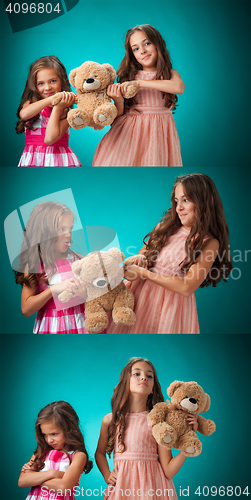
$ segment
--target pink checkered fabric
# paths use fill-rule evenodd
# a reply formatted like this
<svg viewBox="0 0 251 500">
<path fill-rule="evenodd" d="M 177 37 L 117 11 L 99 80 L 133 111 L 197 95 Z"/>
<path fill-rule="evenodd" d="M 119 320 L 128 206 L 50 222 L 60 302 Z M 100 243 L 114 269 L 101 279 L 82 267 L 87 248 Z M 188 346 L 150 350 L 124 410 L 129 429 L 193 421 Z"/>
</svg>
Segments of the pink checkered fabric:
<svg viewBox="0 0 251 500">
<path fill-rule="evenodd" d="M 52 145 L 46 145 L 44 142 L 46 128 L 52 111 L 52 108 L 48 106 L 41 111 L 38 119 L 35 123 L 33 128 L 36 130 L 25 129 L 26 142 L 25 147 L 18 165 L 20 167 L 82 167 L 77 157 L 68 145 L 69 133 L 70 127 L 66 132 L 63 137 Z"/>
<path fill-rule="evenodd" d="M 84 312 L 85 309 L 81 297 L 75 297 L 65 304 L 61 303 L 56 297 L 51 299 L 38 311 L 33 332 L 35 334 L 88 334 L 84 326 L 85 317 Z M 75 256 L 69 254 L 65 259 L 56 260 L 57 273 L 53 275 L 49 283 L 51 285 L 55 283 L 59 283 L 74 276 L 74 274 L 71 268 L 71 264 L 76 260 Z M 37 294 L 48 288 L 47 284 L 40 281 L 37 290 Z M 39 268 L 37 272 L 41 272 L 41 268 Z M 49 269 L 45 271 L 49 274 Z"/>
<path fill-rule="evenodd" d="M 52 470 L 56 470 L 66 472 L 70 464 L 70 460 L 66 454 L 56 450 L 52 450 L 47 453 L 45 460 L 45 465 L 42 471 Z M 27 496 L 26 500 L 54 500 L 58 499 L 63 500 L 73 500 L 74 498 L 73 490 L 65 495 L 62 495 L 58 493 L 47 490 L 43 487 L 43 489 L 39 486 L 34 486 L 31 490 L 28 496 Z M 70 452 L 71 458 L 73 458 L 75 452 Z M 79 485 L 77 483 L 75 486 Z"/>
</svg>

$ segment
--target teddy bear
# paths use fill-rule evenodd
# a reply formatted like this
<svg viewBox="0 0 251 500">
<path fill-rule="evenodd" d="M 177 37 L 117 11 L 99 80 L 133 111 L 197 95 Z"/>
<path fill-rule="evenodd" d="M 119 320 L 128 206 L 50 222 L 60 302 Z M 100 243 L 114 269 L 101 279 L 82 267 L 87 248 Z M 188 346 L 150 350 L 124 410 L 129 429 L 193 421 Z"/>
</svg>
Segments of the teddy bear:
<svg viewBox="0 0 251 500">
<path fill-rule="evenodd" d="M 102 331 L 107 327 L 109 322 L 107 312 L 112 310 L 112 315 L 113 321 L 117 324 L 132 325 L 136 322 L 136 317 L 133 310 L 134 306 L 134 295 L 124 284 L 122 280 L 124 273 L 123 268 L 118 265 L 124 261 L 124 255 L 118 248 L 112 248 L 107 251 L 97 251 L 90 253 L 83 258 L 73 262 L 72 267 L 74 274 L 80 276 L 86 286 L 87 296 L 85 306 L 85 328 L 90 333 L 98 333 Z M 66 290 L 58 295 L 59 300 L 64 303 L 68 302 L 74 294 Z M 127 258 L 125 262 L 132 263 L 136 256 Z"/>
<path fill-rule="evenodd" d="M 109 64 L 101 64 L 91 61 L 86 61 L 79 67 L 71 71 L 69 75 L 69 79 L 72 86 L 75 87 L 77 94 L 74 102 L 78 105 L 78 109 L 70 109 L 68 113 L 67 118 L 70 126 L 75 129 L 80 129 L 88 126 L 97 129 L 102 129 L 104 126 L 112 124 L 117 115 L 117 108 L 112 102 L 106 91 L 109 84 L 113 83 L 116 77 L 116 73 L 113 67 Z M 123 96 L 127 99 L 135 96 L 138 89 L 132 84 L 127 87 L 127 91 Z M 57 93 L 52 101 L 52 105 L 56 105 L 62 99 L 62 93 Z"/>
<path fill-rule="evenodd" d="M 196 382 L 190 382 L 174 381 L 167 390 L 167 394 L 172 400 L 165 403 L 157 403 L 153 408 L 148 415 L 148 422 L 153 426 L 152 431 L 154 437 L 158 443 L 168 449 L 175 448 L 180 450 L 188 457 L 194 457 L 200 455 L 202 448 L 202 444 L 197 435 L 186 420 L 187 414 L 198 415 L 198 431 L 202 434 L 208 436 L 212 434 L 215 430 L 215 423 L 211 420 L 206 419 L 197 413 L 208 411 L 210 404 L 210 398 Z"/>
</svg>

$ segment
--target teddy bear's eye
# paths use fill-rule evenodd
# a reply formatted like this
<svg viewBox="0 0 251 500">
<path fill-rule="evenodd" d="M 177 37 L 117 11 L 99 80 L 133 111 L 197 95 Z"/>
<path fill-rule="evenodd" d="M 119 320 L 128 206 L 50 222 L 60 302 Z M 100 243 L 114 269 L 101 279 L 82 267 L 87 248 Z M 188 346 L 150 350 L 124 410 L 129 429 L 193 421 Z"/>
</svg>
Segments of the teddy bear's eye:
<svg viewBox="0 0 251 500">
<path fill-rule="evenodd" d="M 106 287 L 107 285 L 106 281 L 104 277 L 98 277 L 93 280 L 92 284 L 97 287 L 100 288 Z"/>
</svg>

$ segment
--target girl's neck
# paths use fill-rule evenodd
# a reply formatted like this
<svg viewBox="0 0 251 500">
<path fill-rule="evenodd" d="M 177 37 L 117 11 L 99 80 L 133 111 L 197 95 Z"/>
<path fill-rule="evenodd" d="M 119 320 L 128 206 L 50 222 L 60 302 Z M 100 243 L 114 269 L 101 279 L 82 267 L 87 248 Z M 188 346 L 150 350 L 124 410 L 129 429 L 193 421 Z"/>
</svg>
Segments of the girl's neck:
<svg viewBox="0 0 251 500">
<path fill-rule="evenodd" d="M 147 411 L 147 397 L 149 396 L 143 397 L 141 395 L 133 394 L 131 393 L 129 396 L 129 404 L 128 413 L 140 413 L 146 411 Z"/>
</svg>

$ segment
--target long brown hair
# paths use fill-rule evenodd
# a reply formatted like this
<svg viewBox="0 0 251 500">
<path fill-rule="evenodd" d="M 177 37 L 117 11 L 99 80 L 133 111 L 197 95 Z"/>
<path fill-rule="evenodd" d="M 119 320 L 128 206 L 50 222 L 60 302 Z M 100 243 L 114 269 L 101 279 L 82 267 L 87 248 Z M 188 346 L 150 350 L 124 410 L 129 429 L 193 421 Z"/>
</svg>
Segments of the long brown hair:
<svg viewBox="0 0 251 500">
<path fill-rule="evenodd" d="M 142 66 L 136 59 L 130 45 L 130 37 L 137 31 L 142 31 L 150 42 L 154 44 L 158 52 L 156 81 L 162 79 L 167 80 L 171 80 L 171 73 L 172 65 L 169 53 L 166 47 L 166 44 L 158 30 L 150 25 L 146 24 L 133 27 L 127 31 L 124 44 L 125 46 L 125 56 L 121 62 L 117 73 L 118 77 L 117 80 L 121 83 L 128 81 L 135 80 L 136 73 L 140 70 L 142 70 Z M 163 93 L 163 96 L 166 100 L 165 105 L 173 111 L 176 109 L 176 105 L 178 98 L 176 94 L 169 94 Z M 132 107 L 135 103 L 135 98 L 131 99 L 126 99 L 125 104 L 128 109 Z"/>
<path fill-rule="evenodd" d="M 19 255 L 19 268 L 15 271 L 15 279 L 17 284 L 33 287 L 37 286 L 38 282 L 38 278 L 48 284 L 50 278 L 56 271 L 54 252 L 54 246 L 58 237 L 57 232 L 62 216 L 66 214 L 72 214 L 74 220 L 74 214 L 67 206 L 57 202 L 48 201 L 39 204 L 35 206 L 31 213 L 24 231 L 24 237 L 20 254 Z M 70 248 L 67 253 L 71 254 L 78 257 Z M 24 276 L 27 264 L 28 266 L 28 276 Z M 50 268 L 50 272 L 45 276 L 45 270 Z M 38 271 L 38 267 L 41 267 L 41 271 Z"/>
<path fill-rule="evenodd" d="M 156 403 L 165 401 L 164 399 L 154 366 L 152 364 L 148 359 L 137 357 L 131 358 L 120 374 L 120 380 L 114 390 L 111 402 L 112 410 L 112 419 L 108 427 L 108 442 L 106 450 L 109 456 L 110 456 L 114 448 L 116 437 L 118 434 L 118 442 L 121 453 L 125 450 L 124 438 L 126 426 L 125 417 L 129 407 L 130 379 L 132 368 L 133 365 L 138 362 L 144 362 L 148 363 L 152 370 L 154 375 L 154 382 L 153 393 L 148 395 L 147 404 L 147 410 L 151 410 Z"/>
<path fill-rule="evenodd" d="M 163 217 L 155 229 L 146 235 L 143 241 L 146 246 L 145 255 L 148 261 L 149 267 L 153 267 L 157 257 L 162 248 L 167 244 L 169 237 L 177 232 L 182 226 L 176 211 L 175 194 L 175 190 L 178 185 L 182 184 L 185 195 L 189 200 L 195 204 L 195 222 L 186 240 L 185 249 L 187 257 L 179 264 L 184 275 L 195 262 L 201 250 L 204 238 L 209 234 L 219 241 L 219 248 L 217 256 L 210 271 L 200 287 L 211 285 L 215 287 L 222 279 L 226 282 L 232 268 L 232 261 L 229 246 L 229 231 L 221 199 L 214 183 L 211 178 L 204 174 L 190 174 L 177 177 L 174 184 L 171 196 L 171 208 L 165 212 Z"/>
<path fill-rule="evenodd" d="M 85 474 L 89 473 L 93 466 L 92 461 L 90 461 L 86 449 L 83 436 L 79 428 L 79 419 L 77 414 L 70 404 L 65 401 L 57 401 L 49 404 L 42 409 L 39 413 L 35 425 L 36 439 L 38 444 L 34 453 L 35 457 L 33 463 L 33 469 L 37 471 L 43 469 L 46 455 L 49 451 L 53 449 L 45 440 L 44 436 L 41 431 L 41 424 L 51 421 L 63 431 L 65 439 L 64 450 L 68 457 L 71 463 L 71 457 L 69 452 L 74 451 L 80 451 L 86 454 L 87 460 L 84 470 Z"/>
<path fill-rule="evenodd" d="M 19 114 L 24 104 L 28 101 L 31 103 L 41 100 L 42 98 L 37 90 L 37 72 L 43 69 L 50 68 L 54 69 L 60 79 L 61 83 L 61 91 L 70 91 L 70 85 L 65 68 L 58 58 L 55 56 L 46 56 L 40 58 L 33 63 L 30 67 L 28 76 L 23 94 L 21 100 L 20 104 L 17 111 L 17 115 L 19 119 L 16 126 L 16 131 L 18 134 L 24 132 L 25 128 L 29 129 L 34 130 L 33 126 L 36 121 L 39 117 L 39 114 L 38 114 L 27 121 L 21 120 Z"/>
</svg>

